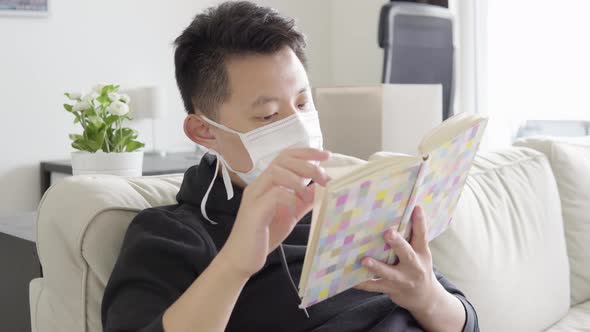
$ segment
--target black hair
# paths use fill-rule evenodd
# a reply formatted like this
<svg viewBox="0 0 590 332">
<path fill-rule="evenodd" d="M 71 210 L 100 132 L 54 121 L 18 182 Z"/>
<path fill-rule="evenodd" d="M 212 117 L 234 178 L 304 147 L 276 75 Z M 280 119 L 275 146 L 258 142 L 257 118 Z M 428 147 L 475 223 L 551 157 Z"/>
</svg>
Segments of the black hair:
<svg viewBox="0 0 590 332">
<path fill-rule="evenodd" d="M 247 1 L 228 1 L 217 6 L 209 8 L 195 17 L 192 22 L 175 41 L 175 71 L 177 84 L 187 113 L 191 114 L 198 110 L 209 116 L 215 117 L 218 106 L 229 98 L 230 94 L 226 64 L 227 60 L 233 56 L 253 54 L 272 54 L 286 47 L 291 48 L 305 67 L 306 61 L 304 50 L 306 44 L 304 35 L 297 30 L 293 19 L 282 16 L 274 9 L 257 5 Z"/>
</svg>

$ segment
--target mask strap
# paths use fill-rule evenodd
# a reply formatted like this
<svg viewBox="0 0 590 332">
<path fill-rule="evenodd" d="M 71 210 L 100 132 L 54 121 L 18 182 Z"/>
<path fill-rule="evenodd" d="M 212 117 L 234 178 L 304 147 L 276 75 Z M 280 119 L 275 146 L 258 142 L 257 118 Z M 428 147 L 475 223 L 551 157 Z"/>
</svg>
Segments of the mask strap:
<svg viewBox="0 0 590 332">
<path fill-rule="evenodd" d="M 212 120 L 205 116 L 201 115 L 201 118 L 205 121 L 211 125 L 215 127 L 237 135 L 241 135 L 243 134 L 226 126 L 218 123 Z"/>
<path fill-rule="evenodd" d="M 205 219 L 207 220 L 212 224 L 216 225 L 217 223 L 209 218 L 206 212 L 206 204 L 211 190 L 216 178 L 218 172 L 219 164 L 219 158 L 216 162 L 216 166 L 215 171 L 209 186 L 201 202 L 201 207 L 200 205 L 201 212 Z"/>
<path fill-rule="evenodd" d="M 222 174 L 222 178 L 224 183 L 227 195 L 227 200 L 231 200 L 233 198 L 234 194 L 233 188 L 231 180 L 229 173 L 228 168 L 229 167 L 227 163 L 220 154 L 217 154 L 218 161 L 221 165 Z"/>
<path fill-rule="evenodd" d="M 207 220 L 212 224 L 216 225 L 218 223 L 209 218 L 206 212 L 206 204 L 213 186 L 217 177 L 220 165 L 222 170 L 222 177 L 225 187 L 227 195 L 227 199 L 229 200 L 233 198 L 234 194 L 230 176 L 226 166 L 225 167 L 225 162 L 219 154 L 212 150 L 208 151 L 217 156 L 216 166 L 213 177 L 205 194 L 201 202 L 201 207 L 200 205 L 201 212 L 205 219 Z"/>
</svg>

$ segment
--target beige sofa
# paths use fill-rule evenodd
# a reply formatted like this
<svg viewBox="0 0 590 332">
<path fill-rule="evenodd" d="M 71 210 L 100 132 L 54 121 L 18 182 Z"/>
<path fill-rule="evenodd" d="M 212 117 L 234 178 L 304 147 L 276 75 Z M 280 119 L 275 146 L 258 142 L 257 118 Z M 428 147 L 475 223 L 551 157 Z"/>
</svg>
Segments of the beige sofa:
<svg viewBox="0 0 590 332">
<path fill-rule="evenodd" d="M 482 331 L 590 331 L 590 217 L 587 213 L 590 203 L 590 142 L 563 142 L 547 139 L 530 139 L 517 144 L 537 149 L 513 148 L 479 154 L 468 180 L 451 227 L 431 243 L 435 265 L 462 289 L 477 308 Z M 30 282 L 30 293 L 32 330 L 42 332 L 73 331 L 101 331 L 100 306 L 102 295 L 117 256 L 127 226 L 138 211 L 148 207 L 175 203 L 175 196 L 183 176 L 176 174 L 167 176 L 131 178 L 84 176 L 70 178 L 50 188 L 43 198 L 39 208 L 37 245 L 45 276 Z M 340 164 L 363 162 L 357 159 L 338 157 L 325 166 L 330 168 Z"/>
</svg>

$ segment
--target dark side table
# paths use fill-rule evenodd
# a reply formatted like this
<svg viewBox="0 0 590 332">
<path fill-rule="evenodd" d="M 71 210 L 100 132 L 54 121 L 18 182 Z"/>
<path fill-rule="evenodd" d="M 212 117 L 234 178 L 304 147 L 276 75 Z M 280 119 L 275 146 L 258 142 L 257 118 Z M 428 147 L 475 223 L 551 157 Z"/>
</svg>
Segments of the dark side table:
<svg viewBox="0 0 590 332">
<path fill-rule="evenodd" d="M 196 151 L 178 152 L 170 152 L 164 155 L 153 153 L 145 153 L 143 159 L 143 170 L 142 175 L 146 176 L 155 175 L 159 175 L 177 173 L 184 173 L 190 167 L 199 163 L 202 156 L 202 152 Z M 44 161 L 40 163 L 41 186 L 40 189 L 41 197 L 52 184 L 52 173 L 56 175 L 72 175 L 72 171 L 71 160 L 58 160 L 56 161 Z"/>
<path fill-rule="evenodd" d="M 29 283 L 33 279 L 42 276 L 41 268 L 37 254 L 35 241 L 36 237 L 35 229 L 36 221 L 36 212 L 28 212 L 12 216 L 0 216 L 0 271 L 0 295 L 0 331 L 30 331 Z"/>
</svg>

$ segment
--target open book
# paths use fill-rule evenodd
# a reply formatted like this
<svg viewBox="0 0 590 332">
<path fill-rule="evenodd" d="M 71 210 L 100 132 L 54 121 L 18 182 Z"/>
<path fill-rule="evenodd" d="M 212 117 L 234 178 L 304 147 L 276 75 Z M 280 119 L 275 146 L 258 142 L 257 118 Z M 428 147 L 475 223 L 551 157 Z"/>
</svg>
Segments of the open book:
<svg viewBox="0 0 590 332">
<path fill-rule="evenodd" d="M 368 270 L 361 266 L 361 259 L 369 256 L 392 265 L 396 256 L 384 240 L 384 232 L 393 227 L 408 240 L 411 232 L 411 214 L 416 205 L 422 206 L 428 222 L 429 241 L 445 231 L 451 220 L 487 123 L 487 119 L 475 115 L 461 113 L 450 118 L 429 132 L 418 147 L 419 156 L 395 155 L 338 170 L 338 174 L 331 173 L 332 179 L 325 188 L 317 186 L 315 197 L 309 240 L 299 285 L 299 294 L 302 299 L 300 308 L 306 308 L 374 277 Z"/>
</svg>

